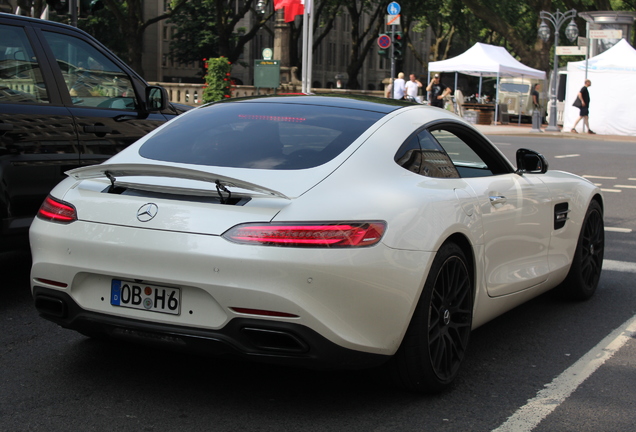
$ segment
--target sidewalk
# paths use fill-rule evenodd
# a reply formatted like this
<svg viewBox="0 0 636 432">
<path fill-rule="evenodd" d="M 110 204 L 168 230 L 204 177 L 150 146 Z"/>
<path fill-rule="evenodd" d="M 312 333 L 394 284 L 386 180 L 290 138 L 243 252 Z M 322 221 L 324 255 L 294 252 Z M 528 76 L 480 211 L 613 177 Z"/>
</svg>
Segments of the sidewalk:
<svg viewBox="0 0 636 432">
<path fill-rule="evenodd" d="M 568 131 L 562 132 L 546 132 L 547 124 L 541 127 L 542 132 L 532 131 L 532 124 L 523 124 L 511 123 L 507 125 L 496 124 L 498 125 L 474 125 L 478 130 L 485 135 L 505 135 L 514 136 L 553 137 L 575 139 L 582 139 L 608 141 L 614 141 L 631 142 L 636 143 L 636 136 L 603 135 L 597 134 L 593 135 L 585 133 L 581 133 L 575 134 Z"/>
</svg>

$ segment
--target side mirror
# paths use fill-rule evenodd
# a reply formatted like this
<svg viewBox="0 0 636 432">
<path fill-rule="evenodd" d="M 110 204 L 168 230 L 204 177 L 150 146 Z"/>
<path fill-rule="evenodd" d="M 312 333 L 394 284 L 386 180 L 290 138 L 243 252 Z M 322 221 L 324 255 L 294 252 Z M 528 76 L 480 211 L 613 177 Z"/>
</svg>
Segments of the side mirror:
<svg viewBox="0 0 636 432">
<path fill-rule="evenodd" d="M 517 169 L 516 174 L 522 175 L 525 173 L 545 173 L 548 169 L 548 163 L 544 156 L 541 154 L 532 150 L 522 148 L 522 149 L 517 150 L 516 155 Z"/>
<path fill-rule="evenodd" d="M 162 111 L 167 107 L 169 99 L 167 91 L 163 87 L 159 86 L 148 86 L 146 89 L 146 108 L 148 112 Z"/>
</svg>

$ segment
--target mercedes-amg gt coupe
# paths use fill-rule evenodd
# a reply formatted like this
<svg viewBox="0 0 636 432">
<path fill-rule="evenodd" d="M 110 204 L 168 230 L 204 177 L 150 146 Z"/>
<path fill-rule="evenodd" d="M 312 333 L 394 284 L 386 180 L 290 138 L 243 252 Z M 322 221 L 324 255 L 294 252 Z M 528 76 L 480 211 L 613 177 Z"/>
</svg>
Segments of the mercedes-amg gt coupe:
<svg viewBox="0 0 636 432">
<path fill-rule="evenodd" d="M 323 368 L 359 368 L 381 366 L 405 389 L 436 393 L 452 384 L 466 355 L 471 330 L 552 288 L 573 299 L 588 299 L 597 288 L 604 254 L 603 197 L 598 187 L 578 175 L 548 170 L 547 160 L 534 150 L 517 149 L 516 166 L 469 123 L 444 109 L 379 98 L 302 95 L 243 98 L 208 104 L 189 111 L 168 122 L 102 164 L 74 169 L 49 193 L 29 231 L 33 258 L 31 281 L 35 306 L 42 317 L 91 337 L 115 338 L 299 366 Z"/>
</svg>

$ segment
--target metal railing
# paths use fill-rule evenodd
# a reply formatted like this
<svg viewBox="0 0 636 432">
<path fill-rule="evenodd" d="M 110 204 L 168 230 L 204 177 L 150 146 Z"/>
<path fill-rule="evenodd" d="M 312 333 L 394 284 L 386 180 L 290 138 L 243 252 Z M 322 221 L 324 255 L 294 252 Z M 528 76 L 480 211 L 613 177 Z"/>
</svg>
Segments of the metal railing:
<svg viewBox="0 0 636 432">
<path fill-rule="evenodd" d="M 152 85 L 159 85 L 165 88 L 167 91 L 171 102 L 194 106 L 201 105 L 204 88 L 205 84 L 175 83 L 153 82 Z M 284 85 L 277 89 L 263 88 L 257 88 L 253 86 L 240 85 L 232 86 L 232 98 L 252 96 L 258 95 L 300 93 L 301 89 L 300 86 L 288 85 Z M 327 93 L 338 94 L 351 94 L 383 97 L 384 92 L 380 90 L 373 91 L 369 90 L 329 89 L 314 89 L 311 91 L 316 94 L 323 94 Z"/>
</svg>

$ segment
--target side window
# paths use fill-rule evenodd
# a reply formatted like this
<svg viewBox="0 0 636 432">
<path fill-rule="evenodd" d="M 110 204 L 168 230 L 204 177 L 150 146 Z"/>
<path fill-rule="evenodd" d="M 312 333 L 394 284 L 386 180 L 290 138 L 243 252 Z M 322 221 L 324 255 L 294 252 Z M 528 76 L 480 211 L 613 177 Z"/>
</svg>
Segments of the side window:
<svg viewBox="0 0 636 432">
<path fill-rule="evenodd" d="M 428 177 L 445 178 L 457 178 L 460 176 L 449 156 L 434 138 L 430 135 L 428 131 L 424 130 L 416 134 L 411 136 L 400 148 L 396 154 L 395 160 L 399 165 L 408 170 Z"/>
<path fill-rule="evenodd" d="M 452 163 L 462 178 L 491 176 L 498 171 L 493 171 L 489 165 L 473 148 L 476 145 L 470 146 L 467 142 L 468 136 L 463 138 L 449 129 L 441 129 L 431 130 L 430 133 L 443 149 L 444 148 Z"/>
<path fill-rule="evenodd" d="M 86 42 L 72 36 L 45 31 L 44 35 L 55 56 L 57 63 L 60 68 L 74 105 L 80 106 L 135 110 L 137 103 L 132 84 L 128 75 L 98 50 Z"/>
<path fill-rule="evenodd" d="M 49 103 L 48 93 L 41 72 L 40 67 L 23 28 L 11 26 L 0 25 L 0 103 Z"/>
</svg>

